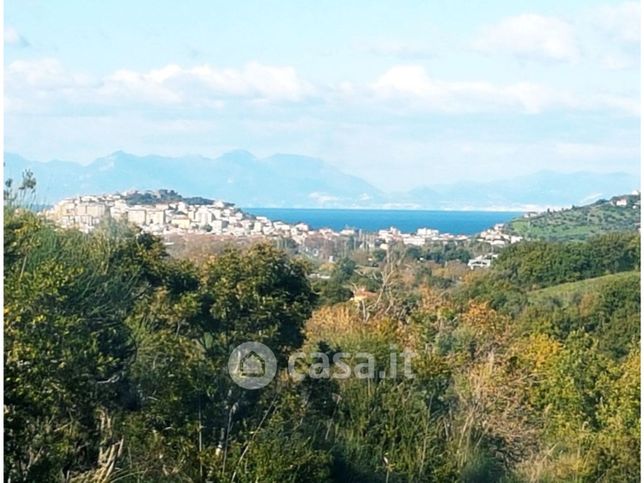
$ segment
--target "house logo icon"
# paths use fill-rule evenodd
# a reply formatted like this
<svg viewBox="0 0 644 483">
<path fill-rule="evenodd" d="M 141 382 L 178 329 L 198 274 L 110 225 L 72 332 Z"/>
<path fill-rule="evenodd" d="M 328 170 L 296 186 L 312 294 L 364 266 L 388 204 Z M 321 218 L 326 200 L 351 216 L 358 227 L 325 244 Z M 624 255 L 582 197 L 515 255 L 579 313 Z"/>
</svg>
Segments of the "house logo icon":
<svg viewBox="0 0 644 483">
<path fill-rule="evenodd" d="M 277 366 L 277 362 L 273 353 L 266 345 L 256 342 L 247 342 L 235 347 L 230 356 L 228 362 L 228 370 L 231 377 L 236 384 L 246 389 L 258 389 L 265 386 L 271 382 L 276 374 Z"/>
<path fill-rule="evenodd" d="M 253 352 L 249 352 L 240 362 L 240 373 L 245 377 L 262 377 L 265 373 L 265 366 L 264 361 L 257 353 Z"/>
</svg>

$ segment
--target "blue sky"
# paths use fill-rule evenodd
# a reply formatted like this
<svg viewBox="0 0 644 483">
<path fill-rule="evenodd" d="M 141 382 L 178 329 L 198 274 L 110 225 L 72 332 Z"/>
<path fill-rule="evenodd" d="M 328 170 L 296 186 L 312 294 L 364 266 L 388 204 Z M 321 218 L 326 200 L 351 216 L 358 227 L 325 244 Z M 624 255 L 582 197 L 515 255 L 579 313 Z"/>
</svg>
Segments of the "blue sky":
<svg viewBox="0 0 644 483">
<path fill-rule="evenodd" d="M 170 155 L 199 154 L 212 157 L 239 147 L 263 156 L 282 151 L 317 156 L 388 191 L 469 179 L 498 179 L 547 169 L 560 171 L 639 172 L 639 4 L 635 2 L 579 1 L 353 1 L 298 2 L 294 1 L 78 1 L 10 0 L 5 3 L 5 148 L 36 160 L 63 159 L 85 163 L 116 150 Z"/>
</svg>

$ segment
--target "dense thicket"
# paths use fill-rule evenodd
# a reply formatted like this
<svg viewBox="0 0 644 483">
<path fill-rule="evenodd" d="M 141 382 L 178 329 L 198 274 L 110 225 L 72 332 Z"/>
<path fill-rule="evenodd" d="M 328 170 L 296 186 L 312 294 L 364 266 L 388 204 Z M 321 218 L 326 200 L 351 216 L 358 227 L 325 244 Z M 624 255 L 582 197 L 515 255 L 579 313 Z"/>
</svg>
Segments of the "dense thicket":
<svg viewBox="0 0 644 483">
<path fill-rule="evenodd" d="M 501 253 L 495 265 L 495 273 L 520 287 L 529 289 L 543 287 L 600 276 L 606 274 L 639 269 L 640 261 L 640 238 L 638 233 L 613 233 L 594 237 L 584 242 L 526 242 L 512 245 Z"/>
<path fill-rule="evenodd" d="M 104 225 L 88 235 L 56 228 L 26 211 L 5 209 L 5 478 L 14 481 L 341 481 L 374 482 L 439 481 L 639 481 L 639 273 L 620 273 L 638 268 L 639 236 L 611 235 L 580 244 L 525 243 L 506 250 L 490 273 L 467 280 L 454 291 L 438 291 L 405 274 L 406 259 L 383 261 L 365 272 L 347 259 L 336 265 L 321 304 L 307 278 L 307 265 L 268 245 L 228 251 L 199 264 L 168 258 L 160 240 L 119 225 Z M 288 355 L 301 348 L 328 353 L 373 353 L 377 372 L 372 379 L 289 379 L 282 369 L 274 382 L 254 392 L 235 386 L 226 371 L 231 348 L 250 339 L 271 346 L 283 368 Z M 414 379 L 382 377 L 381 372 L 391 370 L 391 348 L 412 350 Z M 342 302 L 352 295 L 337 291 L 371 280 L 372 298 Z M 303 371 L 315 361 L 304 360 Z"/>
<path fill-rule="evenodd" d="M 271 247 L 259 244 L 246 252 L 229 251 L 200 267 L 168 259 L 159 240 L 123 227 L 106 225 L 89 235 L 54 228 L 28 212 L 5 211 L 5 447 L 6 477 L 16 481 L 49 481 L 73 478 L 99 478 L 107 471 L 114 477 L 146 481 L 230 478 L 233 472 L 243 475 L 234 458 L 225 465 L 218 453 L 241 459 L 254 428 L 271 407 L 288 403 L 275 388 L 259 395 L 234 386 L 224 369 L 233 346 L 251 339 L 269 345 L 281 361 L 303 341 L 302 328 L 311 311 L 315 297 L 308 284 L 303 265 Z M 302 473 L 317 470 L 303 459 Z M 292 423 L 295 412 L 283 424 Z"/>
</svg>

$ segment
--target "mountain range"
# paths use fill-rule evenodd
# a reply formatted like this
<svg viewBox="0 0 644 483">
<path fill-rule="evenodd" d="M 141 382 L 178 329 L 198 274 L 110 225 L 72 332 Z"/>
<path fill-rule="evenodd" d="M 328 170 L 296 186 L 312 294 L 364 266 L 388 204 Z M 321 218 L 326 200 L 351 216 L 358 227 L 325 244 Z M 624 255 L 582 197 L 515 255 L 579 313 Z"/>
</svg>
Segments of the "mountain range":
<svg viewBox="0 0 644 483">
<path fill-rule="evenodd" d="M 235 150 L 214 158 L 199 156 L 169 157 L 154 155 L 140 156 L 118 151 L 85 165 L 57 160 L 42 162 L 28 160 L 15 153 L 4 153 L 5 178 L 19 179 L 25 170 L 30 169 L 37 179 L 37 201 L 51 204 L 65 197 L 83 194 L 98 194 L 131 190 L 173 189 L 187 196 L 200 196 L 231 201 L 242 207 L 346 208 L 471 209 L 526 210 L 586 203 L 639 189 L 639 177 L 625 173 L 598 173 L 590 172 L 562 173 L 543 171 L 530 175 L 488 182 L 470 182 L 425 186 L 401 193 L 387 193 L 358 177 L 347 174 L 321 159 L 291 154 L 279 154 L 259 159 L 247 151 Z"/>
</svg>

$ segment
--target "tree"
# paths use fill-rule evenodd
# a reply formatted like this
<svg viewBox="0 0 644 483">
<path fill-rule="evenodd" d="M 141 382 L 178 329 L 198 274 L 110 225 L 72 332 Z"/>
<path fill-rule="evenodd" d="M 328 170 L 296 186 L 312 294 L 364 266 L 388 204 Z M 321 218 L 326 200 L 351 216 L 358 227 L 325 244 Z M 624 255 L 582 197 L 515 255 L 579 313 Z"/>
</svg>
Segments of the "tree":
<svg viewBox="0 0 644 483">
<path fill-rule="evenodd" d="M 127 389 L 126 374 L 133 352 L 129 331 L 123 322 L 143 284 L 140 270 L 115 256 L 117 252 L 132 250 L 137 241 L 135 237 L 107 241 L 101 233 L 86 235 L 77 232 L 57 230 L 31 213 L 5 209 L 5 389 L 5 476 L 13 481 L 49 481 L 78 474 L 97 465 L 103 430 L 112 412 L 122 407 Z"/>
</svg>

